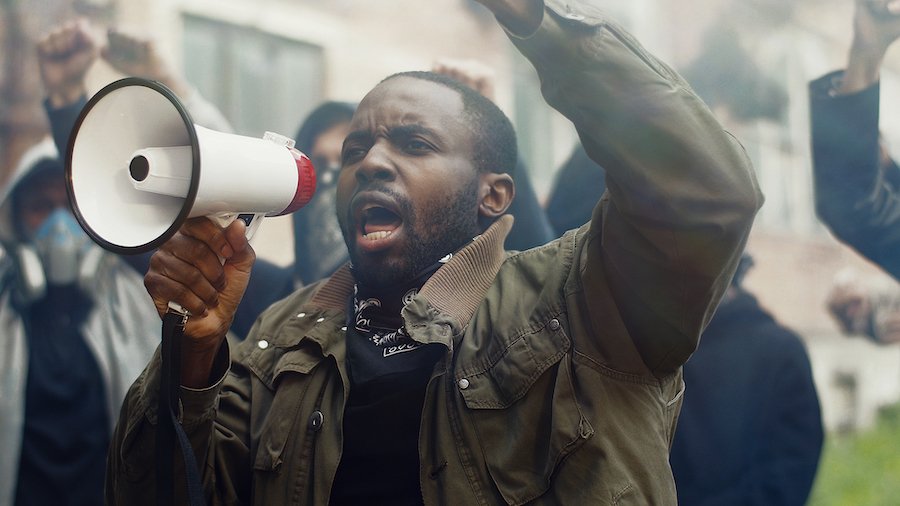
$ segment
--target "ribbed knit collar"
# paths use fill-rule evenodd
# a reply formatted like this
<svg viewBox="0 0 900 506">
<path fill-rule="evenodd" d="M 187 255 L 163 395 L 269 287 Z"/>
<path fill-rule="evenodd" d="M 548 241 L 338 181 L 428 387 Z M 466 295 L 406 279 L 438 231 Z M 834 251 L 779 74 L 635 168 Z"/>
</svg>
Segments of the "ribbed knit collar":
<svg viewBox="0 0 900 506">
<path fill-rule="evenodd" d="M 484 233 L 454 255 L 452 259 L 434 273 L 419 292 L 434 308 L 451 316 L 465 326 L 483 299 L 484 294 L 493 282 L 496 273 L 506 257 L 503 243 L 513 224 L 513 216 L 504 215 L 488 228 Z M 326 281 L 310 300 L 311 304 L 322 309 L 346 310 L 348 298 L 353 294 L 355 280 L 351 272 L 349 264 L 345 264 Z"/>
</svg>

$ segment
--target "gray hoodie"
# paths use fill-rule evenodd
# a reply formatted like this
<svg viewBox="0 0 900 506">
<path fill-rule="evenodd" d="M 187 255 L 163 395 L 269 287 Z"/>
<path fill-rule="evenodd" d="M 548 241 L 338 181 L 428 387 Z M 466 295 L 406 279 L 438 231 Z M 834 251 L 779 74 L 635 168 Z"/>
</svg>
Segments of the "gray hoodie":
<svg viewBox="0 0 900 506">
<path fill-rule="evenodd" d="M 89 289 L 96 299 L 91 312 L 80 330 L 93 353 L 105 382 L 110 425 L 115 424 L 121 402 L 127 390 L 152 355 L 159 341 L 160 321 L 140 276 L 117 256 L 99 251 L 99 261 Z M 16 308 L 17 277 L 20 273 L 20 258 L 21 240 L 15 232 L 11 201 L 22 182 L 41 162 L 58 156 L 52 140 L 48 139 L 31 148 L 23 157 L 6 188 L 0 194 L 0 340 L 0 450 L 0 506 L 11 506 L 13 502 L 19 465 L 25 405 L 25 395 L 28 361 L 28 343 L 21 314 Z"/>
</svg>

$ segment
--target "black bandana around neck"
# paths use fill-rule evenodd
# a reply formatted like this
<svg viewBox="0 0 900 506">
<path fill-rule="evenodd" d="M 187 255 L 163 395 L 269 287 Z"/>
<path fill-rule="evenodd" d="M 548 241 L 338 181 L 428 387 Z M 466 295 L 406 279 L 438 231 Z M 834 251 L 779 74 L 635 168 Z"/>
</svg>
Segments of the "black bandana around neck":
<svg viewBox="0 0 900 506">
<path fill-rule="evenodd" d="M 400 312 L 415 296 L 431 276 L 454 256 L 456 252 L 445 256 L 421 272 L 412 280 L 376 290 L 370 288 L 360 283 L 356 283 L 348 314 L 348 358 L 353 382 L 365 382 L 386 374 L 407 372 L 425 367 L 430 369 L 439 358 L 440 346 L 426 345 L 413 340 L 407 332 Z M 431 350 L 426 353 L 418 353 L 425 349 Z"/>
</svg>

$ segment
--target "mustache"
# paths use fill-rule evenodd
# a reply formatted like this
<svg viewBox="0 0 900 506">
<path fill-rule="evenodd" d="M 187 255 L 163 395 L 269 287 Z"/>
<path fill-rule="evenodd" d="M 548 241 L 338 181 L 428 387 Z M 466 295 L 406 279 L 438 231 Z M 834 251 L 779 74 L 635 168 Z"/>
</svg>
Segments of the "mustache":
<svg viewBox="0 0 900 506">
<path fill-rule="evenodd" d="M 364 192 L 370 194 L 374 193 L 383 195 L 389 198 L 397 207 L 405 221 L 414 221 L 414 216 L 412 204 L 409 198 L 393 189 L 389 186 L 381 182 L 373 182 L 373 183 L 357 189 L 350 201 L 345 218 L 346 223 L 352 223 L 353 217 L 354 202 L 358 195 Z"/>
<path fill-rule="evenodd" d="M 389 186 L 381 182 L 374 182 L 374 183 L 358 188 L 354 195 L 354 199 L 359 193 L 365 192 L 370 193 L 380 193 L 385 195 L 396 201 L 406 200 L 403 196 Z"/>
</svg>

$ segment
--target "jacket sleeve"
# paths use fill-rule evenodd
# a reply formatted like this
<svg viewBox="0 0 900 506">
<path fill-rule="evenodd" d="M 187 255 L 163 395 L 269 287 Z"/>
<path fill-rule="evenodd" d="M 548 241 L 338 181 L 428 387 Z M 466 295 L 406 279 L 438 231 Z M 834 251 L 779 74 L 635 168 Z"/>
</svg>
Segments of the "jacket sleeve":
<svg viewBox="0 0 900 506">
<path fill-rule="evenodd" d="M 881 164 L 879 140 L 879 84 L 854 94 L 833 95 L 833 84 L 842 72 L 834 72 L 810 83 L 810 102 L 816 209 L 818 215 L 835 236 L 883 268 L 894 277 L 900 279 L 900 197 L 895 183 L 898 169 L 895 163 Z"/>
<path fill-rule="evenodd" d="M 509 37 L 536 68 L 546 101 L 572 121 L 589 156 L 607 171 L 608 196 L 596 208 L 588 228 L 582 230 L 576 242 L 584 296 L 593 320 L 586 323 L 594 342 L 574 343 L 595 351 L 599 359 L 615 369 L 660 377 L 676 370 L 689 357 L 735 270 L 755 213 L 763 202 L 747 155 L 736 139 L 723 129 L 683 79 L 641 47 L 637 41 L 590 5 L 546 0 L 547 10 L 537 32 L 525 38 Z M 636 349 L 640 364 L 620 358 L 621 348 Z M 599 316 L 604 306 L 615 307 L 616 323 Z"/>
<path fill-rule="evenodd" d="M 250 496 L 250 439 L 249 430 L 250 382 L 239 367 L 227 373 L 230 353 L 228 345 L 224 344 L 217 359 L 214 376 L 219 378 L 211 388 L 201 390 L 181 389 L 180 396 L 182 408 L 180 415 L 182 426 L 190 441 L 202 476 L 207 502 L 210 506 L 247 503 Z M 157 483 L 155 468 L 155 450 L 160 357 L 158 350 L 149 365 L 132 386 L 122 407 L 119 422 L 114 432 L 107 461 L 106 490 L 106 505 L 156 505 Z M 184 466 L 178 448 L 173 461 L 177 504 L 187 504 Z"/>
<path fill-rule="evenodd" d="M 51 106 L 48 99 L 44 99 L 44 106 L 49 122 L 54 142 L 60 154 L 60 159 L 65 160 L 67 153 L 69 138 L 80 113 L 87 102 L 87 97 L 83 96 L 76 101 L 66 106 L 58 108 Z"/>
</svg>

